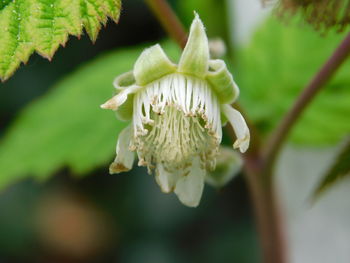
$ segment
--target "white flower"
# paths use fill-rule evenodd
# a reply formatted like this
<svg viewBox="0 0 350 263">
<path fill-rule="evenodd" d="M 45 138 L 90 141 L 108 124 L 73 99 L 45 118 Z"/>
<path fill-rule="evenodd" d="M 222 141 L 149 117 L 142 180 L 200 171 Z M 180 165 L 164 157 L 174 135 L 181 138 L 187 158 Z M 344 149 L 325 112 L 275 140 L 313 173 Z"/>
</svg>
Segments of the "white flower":
<svg viewBox="0 0 350 263">
<path fill-rule="evenodd" d="M 207 172 L 215 169 L 216 158 L 222 137 L 222 118 L 228 119 L 238 137 L 233 148 L 239 148 L 241 152 L 245 152 L 249 145 L 250 136 L 248 128 L 241 114 L 229 105 L 238 97 L 239 91 L 223 60 L 209 60 L 208 40 L 203 25 L 197 14 L 191 26 L 189 38 L 178 65 L 173 64 L 167 57 L 159 45 L 152 46 L 144 51 L 137 60 L 132 71 L 123 74 L 115 79 L 114 85 L 119 93 L 100 107 L 116 111 L 117 117 L 123 120 L 132 120 L 132 124 L 122 131 L 119 135 L 116 151 L 117 155 L 115 160 L 110 167 L 110 173 L 116 173 L 131 170 L 136 152 L 139 159 L 139 165 L 147 166 L 150 174 L 155 169 L 155 177 L 163 192 L 168 193 L 174 191 L 183 204 L 194 207 L 198 205 L 201 197 Z"/>
</svg>

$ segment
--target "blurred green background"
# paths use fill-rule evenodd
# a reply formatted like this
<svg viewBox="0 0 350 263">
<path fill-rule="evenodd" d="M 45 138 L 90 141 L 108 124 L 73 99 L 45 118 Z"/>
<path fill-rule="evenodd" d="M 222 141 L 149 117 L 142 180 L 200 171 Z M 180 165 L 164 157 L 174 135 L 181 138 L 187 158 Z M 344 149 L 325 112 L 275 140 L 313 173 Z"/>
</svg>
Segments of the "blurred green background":
<svg viewBox="0 0 350 263">
<path fill-rule="evenodd" d="M 110 22 L 101 31 L 95 45 L 85 35 L 79 40 L 72 36 L 65 48 L 59 48 L 51 63 L 36 54 L 6 82 L 0 84 L 0 211 L 0 262 L 89 262 L 156 263 L 189 262 L 193 263 L 260 262 L 257 236 L 247 187 L 241 174 L 220 190 L 206 186 L 200 206 L 195 209 L 183 207 L 173 194 L 162 194 L 154 179 L 143 168 L 135 167 L 131 172 L 112 176 L 108 174 L 108 165 L 113 159 L 118 132 L 126 125 L 116 120 L 113 113 L 100 110 L 99 105 L 112 95 L 113 89 L 111 84 L 115 76 L 131 69 L 135 60 L 144 47 L 159 42 L 175 62 L 180 50 L 169 40 L 142 0 L 124 0 L 119 25 Z M 244 26 L 256 16 L 258 2 L 248 5 L 242 0 L 179 0 L 170 2 L 186 26 L 190 24 L 196 9 L 206 26 L 209 38 L 220 37 L 227 43 L 227 54 L 225 59 L 241 89 L 241 103 L 264 136 L 268 134 L 290 106 L 294 99 L 343 37 L 332 32 L 323 37 L 298 20 L 283 24 L 274 18 L 260 19 L 248 30 Z M 350 132 L 350 89 L 349 62 L 341 69 L 307 111 L 291 135 L 294 154 L 302 157 L 300 149 L 317 151 L 338 145 Z M 287 165 L 279 165 L 279 174 L 290 174 L 295 183 L 281 181 L 281 193 L 289 193 L 281 202 L 286 205 L 288 221 L 292 219 L 289 208 L 294 204 L 288 197 L 301 194 L 298 189 L 310 172 L 306 169 L 293 170 L 300 165 L 287 153 Z M 306 159 L 318 163 L 321 157 L 314 159 L 307 155 Z M 224 137 L 224 144 L 231 144 L 229 137 Z M 304 198 L 300 203 L 305 204 L 308 194 Z M 312 260 L 299 262 L 321 262 Z M 247 15 L 242 20 L 242 12 Z"/>
</svg>

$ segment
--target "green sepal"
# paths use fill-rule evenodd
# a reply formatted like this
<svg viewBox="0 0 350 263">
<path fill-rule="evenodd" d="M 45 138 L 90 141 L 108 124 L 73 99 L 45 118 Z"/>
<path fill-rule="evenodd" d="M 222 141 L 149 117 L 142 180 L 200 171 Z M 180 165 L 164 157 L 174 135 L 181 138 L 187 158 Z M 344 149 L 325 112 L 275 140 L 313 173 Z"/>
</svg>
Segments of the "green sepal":
<svg viewBox="0 0 350 263">
<path fill-rule="evenodd" d="M 176 66 L 171 62 L 162 49 L 159 44 L 158 44 L 146 49 L 145 49 L 135 63 L 133 72 L 135 77 L 136 83 L 138 85 L 143 86 L 164 76 L 168 74 L 172 73 L 176 71 Z"/>
<path fill-rule="evenodd" d="M 207 80 L 211 85 L 219 99 L 220 103 L 225 104 L 230 104 L 234 102 L 239 95 L 239 91 L 238 87 L 234 81 L 232 75 L 228 70 L 224 61 L 219 59 L 215 60 L 210 60 L 209 65 L 209 72 L 206 77 Z"/>
<path fill-rule="evenodd" d="M 130 93 L 127 97 L 126 101 L 118 107 L 118 108 L 115 112 L 117 118 L 123 121 L 128 121 L 132 119 L 133 111 L 133 105 L 134 93 Z M 114 86 L 117 90 L 117 94 L 123 90 L 132 86 L 134 86 L 136 81 L 132 70 L 128 72 L 124 73 L 115 78 L 114 82 L 113 83 Z"/>
<path fill-rule="evenodd" d="M 181 57 L 179 62 L 178 71 L 182 73 L 193 75 L 201 78 L 205 76 L 208 70 L 209 56 L 209 50 L 208 39 L 205 30 L 204 26 L 197 13 L 192 23 L 188 40 Z"/>
<path fill-rule="evenodd" d="M 118 90 L 122 90 L 131 86 L 135 84 L 136 81 L 134 76 L 133 71 L 129 71 L 129 72 L 124 73 L 115 78 L 115 79 L 113 82 L 114 87 Z"/>
<path fill-rule="evenodd" d="M 242 159 L 240 155 L 230 147 L 220 146 L 219 151 L 217 158 L 216 169 L 213 171 L 208 172 L 205 179 L 208 184 L 214 187 L 219 188 L 225 186 L 233 178 L 239 173 L 242 167 Z"/>
</svg>

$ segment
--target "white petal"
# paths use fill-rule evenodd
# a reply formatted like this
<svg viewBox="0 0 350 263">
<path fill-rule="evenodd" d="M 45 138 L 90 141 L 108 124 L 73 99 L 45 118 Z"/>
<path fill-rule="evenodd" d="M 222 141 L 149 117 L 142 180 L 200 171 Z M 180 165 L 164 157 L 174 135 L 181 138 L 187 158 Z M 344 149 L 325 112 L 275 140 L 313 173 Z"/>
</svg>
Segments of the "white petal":
<svg viewBox="0 0 350 263">
<path fill-rule="evenodd" d="M 169 193 L 174 190 L 174 188 L 179 177 L 177 173 L 170 173 L 164 169 L 163 165 L 158 163 L 156 173 L 156 178 L 155 176 L 156 181 L 161 188 L 161 190 L 165 193 Z"/>
<path fill-rule="evenodd" d="M 175 192 L 181 202 L 185 205 L 191 207 L 195 207 L 199 204 L 202 194 L 204 186 L 204 179 L 206 174 L 206 170 L 201 168 L 200 165 L 199 158 L 196 158 L 191 167 L 188 175 L 182 176 L 180 178 L 176 183 Z"/>
<path fill-rule="evenodd" d="M 243 153 L 248 149 L 250 140 L 250 134 L 249 129 L 243 117 L 240 112 L 234 109 L 229 105 L 226 104 L 222 106 L 222 110 L 224 114 L 227 118 L 232 126 L 237 137 L 237 139 L 233 145 L 234 148 L 239 148 L 242 153 Z"/>
<path fill-rule="evenodd" d="M 109 172 L 112 174 L 128 171 L 132 168 L 135 157 L 135 153 L 131 151 L 130 151 L 129 147 L 132 134 L 132 129 L 130 124 L 129 126 L 122 130 L 119 135 L 117 144 L 116 149 L 116 157 L 114 161 L 110 166 Z"/>
<path fill-rule="evenodd" d="M 116 95 L 109 100 L 100 106 L 100 107 L 104 109 L 108 109 L 117 110 L 119 106 L 123 104 L 127 99 L 128 95 L 132 93 L 136 93 L 138 90 L 142 88 L 143 87 L 135 86 L 131 86 L 121 91 Z"/>
</svg>

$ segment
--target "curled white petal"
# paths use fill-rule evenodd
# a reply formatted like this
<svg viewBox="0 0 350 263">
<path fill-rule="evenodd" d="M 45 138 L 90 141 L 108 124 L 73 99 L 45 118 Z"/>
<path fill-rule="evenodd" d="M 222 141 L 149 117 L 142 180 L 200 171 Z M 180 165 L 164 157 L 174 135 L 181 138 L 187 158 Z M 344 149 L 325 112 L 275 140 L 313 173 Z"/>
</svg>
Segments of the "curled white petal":
<svg viewBox="0 0 350 263">
<path fill-rule="evenodd" d="M 226 104 L 222 106 L 222 110 L 224 114 L 227 118 L 232 126 L 237 137 L 237 139 L 233 145 L 234 148 L 239 148 L 242 153 L 243 153 L 248 149 L 250 140 L 250 134 L 249 129 L 243 117 L 240 112 L 236 110 L 229 105 Z"/>
<path fill-rule="evenodd" d="M 181 202 L 185 205 L 191 207 L 197 207 L 200 201 L 202 194 L 204 186 L 204 179 L 206 174 L 206 170 L 201 167 L 199 158 L 197 157 L 194 161 L 192 165 L 189 170 L 189 173 L 180 177 L 176 184 L 175 191 L 174 191 L 178 197 Z"/>
<path fill-rule="evenodd" d="M 109 170 L 111 174 L 113 174 L 128 171 L 132 168 L 134 161 L 135 157 L 135 153 L 133 152 L 129 149 L 131 137 L 132 135 L 132 128 L 130 124 L 129 126 L 122 130 L 119 135 L 117 144 L 116 149 L 116 157 L 114 161 L 110 166 Z"/>
<path fill-rule="evenodd" d="M 106 102 L 100 106 L 102 109 L 106 109 L 117 110 L 119 106 L 123 104 L 127 99 L 128 95 L 132 93 L 135 93 L 142 88 L 143 87 L 141 87 L 134 85 L 122 90 L 116 95 Z"/>
<path fill-rule="evenodd" d="M 173 191 L 177 181 L 179 177 L 178 173 L 170 172 L 166 171 L 161 163 L 157 164 L 156 174 L 155 178 L 162 191 L 165 193 L 169 193 Z"/>
</svg>

